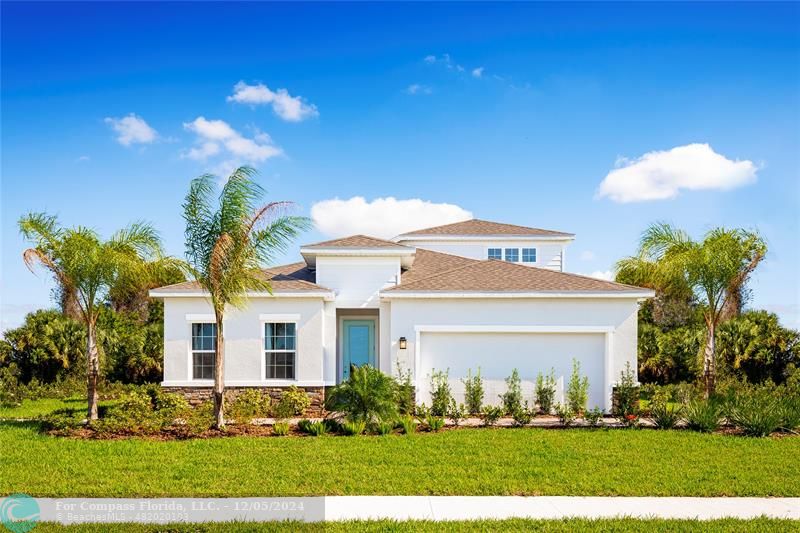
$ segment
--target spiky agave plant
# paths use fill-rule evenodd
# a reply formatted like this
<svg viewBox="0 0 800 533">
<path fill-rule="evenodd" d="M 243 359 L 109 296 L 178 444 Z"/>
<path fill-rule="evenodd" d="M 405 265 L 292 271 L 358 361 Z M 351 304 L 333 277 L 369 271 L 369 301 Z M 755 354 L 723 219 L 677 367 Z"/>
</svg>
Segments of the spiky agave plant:
<svg viewBox="0 0 800 533">
<path fill-rule="evenodd" d="M 213 395 L 214 401 L 215 426 L 220 429 L 224 424 L 224 376 L 225 360 L 223 318 L 228 306 L 241 308 L 246 304 L 248 292 L 272 293 L 272 287 L 262 269 L 274 260 L 276 255 L 283 252 L 294 239 L 311 225 L 307 218 L 287 215 L 287 210 L 293 204 L 284 201 L 261 204 L 266 191 L 253 180 L 257 172 L 249 167 L 240 167 L 232 172 L 216 198 L 217 177 L 207 174 L 192 180 L 184 205 L 186 254 L 192 276 L 207 292 L 214 312 L 217 331 Z"/>
</svg>

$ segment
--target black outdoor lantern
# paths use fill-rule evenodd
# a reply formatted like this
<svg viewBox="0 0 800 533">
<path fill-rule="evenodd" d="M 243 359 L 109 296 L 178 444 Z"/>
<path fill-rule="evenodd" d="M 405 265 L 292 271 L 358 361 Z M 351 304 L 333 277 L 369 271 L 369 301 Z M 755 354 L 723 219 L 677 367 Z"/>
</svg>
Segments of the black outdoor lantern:
<svg viewBox="0 0 800 533">
<path fill-rule="evenodd" d="M 405 337 L 400 337 L 399 340 L 399 349 L 406 349 L 407 347 L 407 341 Z"/>
</svg>

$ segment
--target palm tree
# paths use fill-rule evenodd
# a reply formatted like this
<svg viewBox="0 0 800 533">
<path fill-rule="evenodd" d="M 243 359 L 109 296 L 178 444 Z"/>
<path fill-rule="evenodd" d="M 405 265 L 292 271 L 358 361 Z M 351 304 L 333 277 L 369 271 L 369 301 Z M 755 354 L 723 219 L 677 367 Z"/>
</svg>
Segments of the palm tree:
<svg viewBox="0 0 800 533">
<path fill-rule="evenodd" d="M 310 227 L 308 218 L 286 215 L 285 211 L 291 205 L 288 201 L 259 204 L 265 193 L 264 189 L 252 180 L 257 171 L 249 167 L 240 167 L 232 173 L 223 187 L 216 203 L 214 197 L 218 178 L 207 174 L 192 180 L 184 205 L 186 253 L 191 273 L 197 282 L 208 292 L 214 312 L 217 331 L 213 396 L 216 428 L 224 427 L 224 336 L 223 319 L 227 306 L 244 307 L 249 291 L 272 292 L 271 284 L 261 269 L 273 260 L 277 253 L 285 251 L 290 242 L 302 231 Z"/>
<path fill-rule="evenodd" d="M 638 255 L 620 260 L 616 266 L 618 279 L 645 285 L 667 293 L 690 290 L 701 305 L 706 328 L 706 339 L 703 358 L 703 374 L 706 396 L 714 394 L 716 377 L 716 330 L 730 299 L 738 297 L 751 274 L 766 254 L 766 244 L 758 233 L 739 229 L 716 228 L 705 234 L 702 241 L 694 241 L 685 232 L 665 223 L 655 223 L 644 232 L 640 241 Z"/>
<path fill-rule="evenodd" d="M 89 420 L 97 420 L 97 383 L 99 375 L 99 363 L 96 324 L 102 306 L 109 289 L 120 276 L 135 278 L 143 271 L 143 265 L 149 259 L 160 258 L 162 254 L 160 240 L 155 230 L 147 224 L 137 222 L 117 232 L 108 241 L 102 241 L 96 232 L 85 227 L 65 228 L 60 226 L 56 217 L 42 213 L 30 213 L 19 220 L 20 233 L 35 245 L 23 252 L 23 260 L 31 271 L 37 262 L 52 273 L 62 293 L 75 295 L 80 314 L 79 318 L 86 328 L 87 387 L 88 413 Z"/>
</svg>

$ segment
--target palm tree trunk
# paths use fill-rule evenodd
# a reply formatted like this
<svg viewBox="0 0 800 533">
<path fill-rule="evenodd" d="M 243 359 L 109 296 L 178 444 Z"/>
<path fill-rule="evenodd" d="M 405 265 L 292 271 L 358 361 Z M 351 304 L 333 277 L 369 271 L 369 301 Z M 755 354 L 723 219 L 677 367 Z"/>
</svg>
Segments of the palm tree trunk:
<svg viewBox="0 0 800 533">
<path fill-rule="evenodd" d="M 98 419 L 98 403 L 97 386 L 99 371 L 99 360 L 96 339 L 96 325 L 90 320 L 87 326 L 87 383 L 88 419 L 91 421 Z"/>
<path fill-rule="evenodd" d="M 707 399 L 713 395 L 715 391 L 716 372 L 715 357 L 715 331 L 716 325 L 712 320 L 707 320 L 707 338 L 704 353 L 703 376 L 705 388 L 705 396 Z"/>
<path fill-rule="evenodd" d="M 216 342 L 215 366 L 213 396 L 214 404 L 215 428 L 220 429 L 224 427 L 224 337 L 222 316 L 218 314 L 216 321 L 216 327 L 217 331 Z"/>
</svg>

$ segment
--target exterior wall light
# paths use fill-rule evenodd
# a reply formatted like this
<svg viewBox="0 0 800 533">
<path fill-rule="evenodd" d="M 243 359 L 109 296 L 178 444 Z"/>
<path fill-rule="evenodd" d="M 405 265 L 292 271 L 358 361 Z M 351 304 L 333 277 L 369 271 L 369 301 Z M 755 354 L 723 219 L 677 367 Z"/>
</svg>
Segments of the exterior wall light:
<svg viewBox="0 0 800 533">
<path fill-rule="evenodd" d="M 407 348 L 407 339 L 404 337 L 400 337 L 399 340 L 399 349 L 403 349 L 403 350 Z"/>
</svg>

